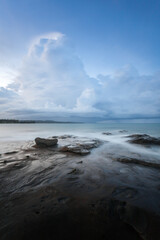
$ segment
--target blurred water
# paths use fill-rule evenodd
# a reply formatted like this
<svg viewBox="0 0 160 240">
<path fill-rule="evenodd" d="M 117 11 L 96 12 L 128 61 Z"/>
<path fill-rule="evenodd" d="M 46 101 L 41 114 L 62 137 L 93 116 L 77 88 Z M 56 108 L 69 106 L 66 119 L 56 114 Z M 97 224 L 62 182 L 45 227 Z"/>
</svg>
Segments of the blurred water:
<svg viewBox="0 0 160 240">
<path fill-rule="evenodd" d="M 15 188 L 15 182 L 10 181 L 9 189 L 13 188 L 19 191 L 27 186 L 29 188 L 34 187 L 32 182 L 33 176 L 32 177 L 33 172 L 37 173 L 39 171 L 35 178 L 35 186 L 39 186 L 39 184 L 47 184 L 52 182 L 65 180 L 67 185 L 67 179 L 71 176 L 67 174 L 71 169 L 76 168 L 81 169 L 84 174 L 80 175 L 80 179 L 79 184 L 83 184 L 92 188 L 101 187 L 105 182 L 124 187 L 136 188 L 141 200 L 145 190 L 148 197 L 148 190 L 151 198 L 155 194 L 154 200 L 156 208 L 159 203 L 159 191 L 160 173 L 159 168 L 154 167 L 144 167 L 143 164 L 138 164 L 132 163 L 131 159 L 136 159 L 142 162 L 155 163 L 160 166 L 160 146 L 150 146 L 150 147 L 128 143 L 126 136 L 135 133 L 148 134 L 156 137 L 160 137 L 160 124 L 152 124 L 132 123 L 128 124 L 124 123 L 102 123 L 92 124 L 86 123 L 88 124 L 0 124 L 0 157 L 3 162 L 1 168 L 8 166 L 4 163 L 4 157 L 11 160 L 20 159 L 24 157 L 24 153 L 21 152 L 22 149 L 28 149 L 35 143 L 31 142 L 24 142 L 27 140 L 34 140 L 35 137 L 50 137 L 58 135 L 70 134 L 82 137 L 92 138 L 98 138 L 104 140 L 104 143 L 98 148 L 92 150 L 91 154 L 83 157 L 83 161 L 79 155 L 78 161 L 82 160 L 83 162 L 82 166 L 77 165 L 77 157 L 73 158 L 70 158 L 70 162 L 66 161 L 66 158 L 62 159 L 63 165 L 61 163 L 61 159 L 55 169 L 47 170 L 45 176 L 45 171 L 41 171 L 44 169 L 49 169 L 48 167 L 56 162 L 55 155 L 51 156 L 46 152 L 35 161 L 29 161 L 24 169 L 19 171 L 17 175 L 13 173 L 13 179 L 15 178 L 16 184 Z M 123 158 L 130 159 L 130 163 L 122 163 L 116 160 L 119 158 Z M 17 155 L 3 155 L 3 153 L 9 152 L 17 150 Z M 103 135 L 102 132 L 109 132 L 113 135 Z M 68 187 L 72 189 L 69 181 Z"/>
<path fill-rule="evenodd" d="M 47 137 L 56 135 L 71 134 L 79 136 L 96 137 L 104 139 L 102 132 L 110 132 L 118 136 L 124 135 L 125 134 L 118 131 L 122 130 L 126 130 L 126 135 L 134 133 L 143 133 L 158 137 L 160 136 L 160 123 L 96 123 L 92 124 L 88 123 L 76 124 L 53 124 L 49 123 L 51 124 L 0 124 L 0 141 L 4 141 L 25 140 L 32 140 L 36 137 Z"/>
</svg>

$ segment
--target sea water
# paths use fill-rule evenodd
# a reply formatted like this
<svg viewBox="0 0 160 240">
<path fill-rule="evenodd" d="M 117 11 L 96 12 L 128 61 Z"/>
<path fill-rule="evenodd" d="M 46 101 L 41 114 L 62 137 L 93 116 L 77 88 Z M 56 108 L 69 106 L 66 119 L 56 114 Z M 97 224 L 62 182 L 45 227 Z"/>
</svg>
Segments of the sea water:
<svg viewBox="0 0 160 240">
<path fill-rule="evenodd" d="M 137 133 L 142 134 L 148 134 L 156 137 L 160 137 L 160 123 L 79 123 L 81 124 L 75 123 L 47 123 L 49 124 L 44 123 L 42 124 L 0 124 L 0 141 L 32 140 L 36 137 L 50 137 L 58 135 L 71 134 L 78 136 L 84 136 L 93 138 L 104 138 L 102 132 L 109 132 L 118 137 L 118 136 L 125 135 L 119 131 L 126 130 L 125 134 L 128 135 Z"/>
<path fill-rule="evenodd" d="M 74 135 L 80 137 L 86 137 L 92 139 L 97 138 L 103 141 L 108 143 L 104 148 L 100 150 L 99 154 L 102 155 L 102 151 L 105 156 L 109 154 L 117 153 L 117 156 L 126 156 L 131 157 L 138 156 L 142 159 L 146 161 L 155 161 L 160 163 L 160 146 L 152 146 L 148 148 L 144 146 L 133 144 L 128 143 L 129 138 L 126 137 L 132 134 L 147 134 L 156 137 L 160 137 L 160 124 L 158 123 L 108 123 L 47 123 L 39 124 L 0 124 L 0 153 L 5 153 L 3 152 L 14 150 L 20 146 L 23 147 L 24 141 L 33 141 L 37 137 L 50 137 L 64 135 Z M 104 135 L 103 132 L 108 132 L 112 135 Z"/>
</svg>

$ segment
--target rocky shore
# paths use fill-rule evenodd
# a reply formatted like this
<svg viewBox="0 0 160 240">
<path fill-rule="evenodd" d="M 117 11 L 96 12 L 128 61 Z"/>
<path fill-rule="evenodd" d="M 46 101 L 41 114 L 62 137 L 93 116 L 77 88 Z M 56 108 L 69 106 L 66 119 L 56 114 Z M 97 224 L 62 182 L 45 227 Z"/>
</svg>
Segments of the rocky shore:
<svg viewBox="0 0 160 240">
<path fill-rule="evenodd" d="M 0 158 L 0 239 L 5 240 L 37 239 L 39 240 L 43 239 L 48 240 L 53 239 L 57 240 L 62 239 L 93 239 L 97 240 L 106 239 L 110 240 L 129 239 L 160 240 L 160 234 L 159 228 L 160 224 L 160 181 L 159 163 L 156 158 L 151 161 L 145 157 L 136 152 L 131 151 L 132 157 L 129 154 L 128 146 L 136 144 L 135 139 L 142 145 L 147 142 L 147 146 L 159 145 L 159 139 L 153 139 L 145 135 L 139 136 L 135 135 L 126 137 L 127 150 L 120 145 L 114 145 L 107 140 L 92 139 L 73 136 L 71 135 L 64 135 L 62 136 L 54 136 L 47 139 L 43 138 L 36 138 L 35 141 L 29 141 L 7 152 L 1 152 Z M 107 132 L 102 134 L 112 138 L 112 135 Z"/>
</svg>

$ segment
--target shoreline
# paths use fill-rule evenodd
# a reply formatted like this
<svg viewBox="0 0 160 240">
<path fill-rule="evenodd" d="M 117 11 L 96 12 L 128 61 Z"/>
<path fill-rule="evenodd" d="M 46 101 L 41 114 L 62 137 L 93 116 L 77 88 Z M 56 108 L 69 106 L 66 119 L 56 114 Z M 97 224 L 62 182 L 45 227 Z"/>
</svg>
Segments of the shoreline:
<svg viewBox="0 0 160 240">
<path fill-rule="evenodd" d="M 114 157 L 118 157 L 122 147 L 115 144 L 117 150 L 117 154 L 111 142 L 94 139 L 78 137 L 72 135 L 68 136 L 58 136 L 58 145 L 50 148 L 36 148 L 34 141 L 28 141 L 20 148 L 18 145 L 15 151 L 11 151 L 2 154 L 0 159 L 5 167 L 0 168 L 0 187 L 1 191 L 0 200 L 0 232 L 2 239 L 6 240 L 13 239 L 52 239 L 66 239 L 70 236 L 70 239 L 117 239 L 121 237 L 124 239 L 149 239 L 150 235 L 154 239 L 159 239 L 160 207 L 159 208 L 160 190 L 158 180 L 159 174 L 159 170 L 151 167 L 138 165 L 131 163 L 122 163 L 114 160 L 111 154 L 114 150 Z M 64 151 L 64 147 L 76 144 L 76 143 L 83 148 L 91 148 L 91 153 L 86 155 L 81 155 L 84 153 L 79 147 L 77 152 L 69 152 L 68 149 Z"/>
</svg>

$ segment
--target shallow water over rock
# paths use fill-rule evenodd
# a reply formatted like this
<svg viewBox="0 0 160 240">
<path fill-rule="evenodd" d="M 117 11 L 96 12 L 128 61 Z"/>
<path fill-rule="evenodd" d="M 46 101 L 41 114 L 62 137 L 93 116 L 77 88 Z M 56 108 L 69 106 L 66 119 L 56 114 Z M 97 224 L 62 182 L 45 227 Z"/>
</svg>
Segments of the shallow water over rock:
<svg viewBox="0 0 160 240">
<path fill-rule="evenodd" d="M 149 239 L 150 235 L 154 240 L 159 232 L 158 228 L 160 212 L 160 175 L 159 166 L 160 158 L 158 153 L 151 148 L 136 146 L 126 142 L 126 138 L 122 138 L 121 143 L 113 136 L 107 136 L 102 140 L 71 136 L 58 136 L 58 145 L 44 148 L 35 148 L 35 141 L 29 141 L 18 145 L 13 143 L 11 151 L 1 153 L 0 160 L 0 189 L 1 193 L 0 198 L 0 212 L 2 217 L 0 223 L 0 233 L 3 239 L 27 239 L 29 233 L 36 239 L 44 239 L 44 232 L 39 230 L 41 234 L 36 235 L 38 230 L 44 227 L 48 232 L 47 240 L 53 235 L 59 238 L 65 238 L 65 234 L 55 229 L 62 227 L 66 233 L 67 238 L 70 234 L 72 240 L 76 232 L 73 226 L 78 229 L 85 222 L 86 226 L 82 230 L 83 239 L 91 239 L 87 238 L 91 228 L 92 230 L 92 239 L 102 239 L 110 235 L 110 239 L 118 239 L 114 229 L 118 230 L 123 239 Z M 83 156 L 81 150 L 88 150 L 90 154 Z M 73 146 L 78 151 L 68 151 L 69 146 Z M 26 224 L 30 230 L 30 233 L 25 230 Z M 39 228 L 34 228 L 35 222 Z M 153 221 L 157 227 L 153 228 Z M 68 149 L 62 152 L 63 147 Z"/>
</svg>

